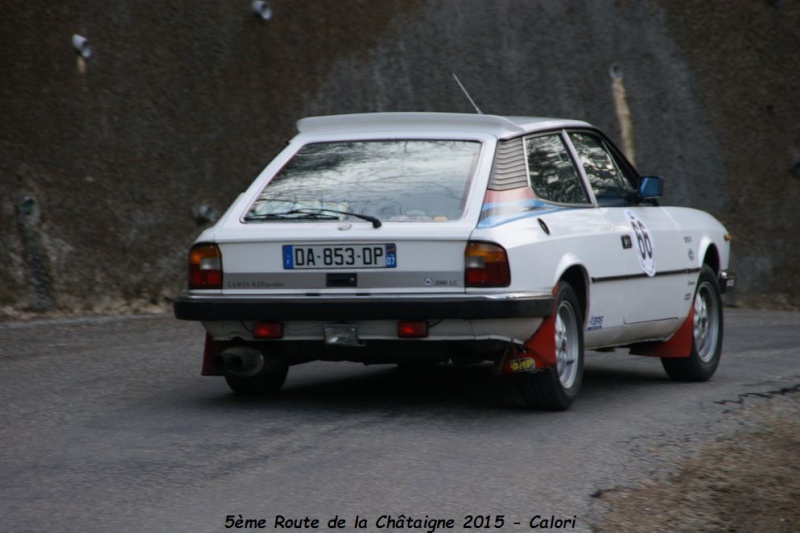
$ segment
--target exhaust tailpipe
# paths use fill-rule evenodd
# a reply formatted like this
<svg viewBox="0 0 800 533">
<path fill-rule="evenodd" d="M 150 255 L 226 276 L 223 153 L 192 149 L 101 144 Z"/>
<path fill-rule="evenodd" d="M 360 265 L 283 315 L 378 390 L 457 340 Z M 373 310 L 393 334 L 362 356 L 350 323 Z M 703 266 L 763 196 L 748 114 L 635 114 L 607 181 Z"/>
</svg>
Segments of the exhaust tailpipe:
<svg viewBox="0 0 800 533">
<path fill-rule="evenodd" d="M 248 377 L 256 375 L 260 373 L 264 366 L 264 359 L 261 353 L 255 348 L 244 346 L 234 346 L 224 350 L 220 355 L 223 370 L 225 375 L 237 377 Z"/>
</svg>

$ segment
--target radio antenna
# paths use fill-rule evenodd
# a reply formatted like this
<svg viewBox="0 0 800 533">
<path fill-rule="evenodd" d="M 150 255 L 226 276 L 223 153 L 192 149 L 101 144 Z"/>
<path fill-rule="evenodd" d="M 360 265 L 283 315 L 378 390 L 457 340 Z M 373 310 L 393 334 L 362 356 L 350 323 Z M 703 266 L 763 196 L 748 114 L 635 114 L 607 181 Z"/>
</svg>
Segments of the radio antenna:
<svg viewBox="0 0 800 533">
<path fill-rule="evenodd" d="M 455 73 L 451 73 L 456 82 L 477 113 L 478 114 L 483 114 L 474 101 L 470 96 L 468 92 Z"/>
</svg>

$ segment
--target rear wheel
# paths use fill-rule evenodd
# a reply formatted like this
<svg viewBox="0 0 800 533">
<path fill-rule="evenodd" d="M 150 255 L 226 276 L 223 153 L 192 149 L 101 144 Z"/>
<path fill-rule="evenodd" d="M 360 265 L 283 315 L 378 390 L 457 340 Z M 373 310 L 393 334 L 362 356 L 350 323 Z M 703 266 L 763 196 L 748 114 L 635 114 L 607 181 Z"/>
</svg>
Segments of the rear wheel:
<svg viewBox="0 0 800 533">
<path fill-rule="evenodd" d="M 253 376 L 245 376 L 247 377 L 226 375 L 225 379 L 229 387 L 235 394 L 240 395 L 252 396 L 257 395 L 271 395 L 277 393 L 284 383 L 287 376 L 289 367 L 287 359 L 281 355 L 269 355 L 264 357 L 264 365 L 260 373 Z"/>
<path fill-rule="evenodd" d="M 721 354 L 723 330 L 723 311 L 721 293 L 715 272 L 708 265 L 704 265 L 699 276 L 693 303 L 693 336 L 691 353 L 689 357 L 681 358 L 661 358 L 662 365 L 669 376 L 674 380 L 699 382 L 710 379 L 718 366 Z"/>
<path fill-rule="evenodd" d="M 524 402 L 530 407 L 559 411 L 566 410 L 571 406 L 578 394 L 582 383 L 584 351 L 582 311 L 577 296 L 569 284 L 563 281 L 559 283 L 556 296 L 555 337 L 556 367 L 535 373 L 518 375 L 518 386 Z"/>
</svg>

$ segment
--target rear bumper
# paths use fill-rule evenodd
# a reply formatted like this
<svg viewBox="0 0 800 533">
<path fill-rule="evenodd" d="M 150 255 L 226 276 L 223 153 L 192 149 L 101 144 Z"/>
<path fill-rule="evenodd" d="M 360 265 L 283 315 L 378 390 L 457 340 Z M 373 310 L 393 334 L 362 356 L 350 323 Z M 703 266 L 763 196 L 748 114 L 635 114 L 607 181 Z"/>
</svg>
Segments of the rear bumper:
<svg viewBox="0 0 800 533">
<path fill-rule="evenodd" d="M 439 319 L 461 319 L 466 320 L 541 317 L 549 316 L 553 312 L 554 300 L 552 295 L 521 293 L 498 295 L 441 295 L 426 297 L 378 296 L 328 297 L 305 296 L 297 297 L 234 297 L 218 295 L 203 295 L 183 294 L 176 299 L 173 306 L 175 317 L 182 320 L 205 321 L 246 320 L 271 321 L 302 320 L 334 320 Z"/>
</svg>

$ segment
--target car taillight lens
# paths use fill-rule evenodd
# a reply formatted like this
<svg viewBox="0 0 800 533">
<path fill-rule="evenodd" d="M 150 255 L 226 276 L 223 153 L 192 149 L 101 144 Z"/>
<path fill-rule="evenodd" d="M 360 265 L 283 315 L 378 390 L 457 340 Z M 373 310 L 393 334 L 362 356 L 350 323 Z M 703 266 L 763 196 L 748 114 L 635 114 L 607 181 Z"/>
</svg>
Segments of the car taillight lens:
<svg viewBox="0 0 800 533">
<path fill-rule="evenodd" d="M 220 289 L 222 286 L 222 260 L 219 248 L 214 244 L 199 244 L 192 247 L 189 254 L 189 289 Z"/>
<path fill-rule="evenodd" d="M 510 285 L 510 271 L 507 254 L 504 248 L 496 244 L 480 242 L 468 242 L 465 252 L 465 287 L 504 287 Z"/>
<path fill-rule="evenodd" d="M 397 330 L 398 332 L 398 337 L 405 338 L 423 338 L 429 336 L 429 329 L 427 321 L 399 321 Z"/>
<path fill-rule="evenodd" d="M 253 337 L 256 339 L 279 339 L 283 337 L 283 324 L 279 322 L 256 322 L 253 327 Z"/>
</svg>

